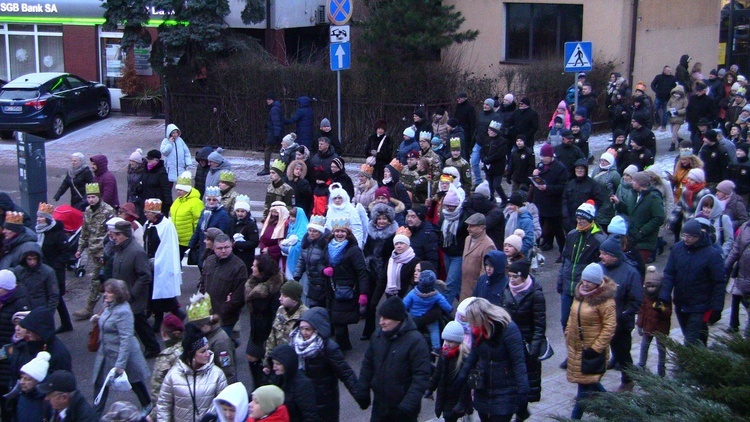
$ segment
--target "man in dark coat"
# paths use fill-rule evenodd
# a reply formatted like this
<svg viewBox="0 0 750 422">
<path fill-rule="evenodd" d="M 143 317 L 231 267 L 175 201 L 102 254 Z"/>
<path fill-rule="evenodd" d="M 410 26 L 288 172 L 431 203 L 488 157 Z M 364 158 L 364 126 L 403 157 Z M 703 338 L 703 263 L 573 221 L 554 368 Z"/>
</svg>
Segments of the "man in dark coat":
<svg viewBox="0 0 750 422">
<path fill-rule="evenodd" d="M 658 302 L 653 306 L 658 307 L 664 306 L 663 302 L 673 301 L 673 308 L 687 345 L 707 344 L 708 336 L 708 324 L 714 324 L 720 320 L 724 304 L 726 283 L 724 264 L 720 248 L 713 247 L 713 243 L 707 234 L 701 230 L 701 224 L 692 218 L 684 224 L 682 229 L 683 239 L 673 246 L 663 273 L 662 285 Z"/>
<path fill-rule="evenodd" d="M 330 120 L 327 118 L 323 118 L 320 123 L 320 129 L 315 139 L 319 139 L 322 137 L 328 138 L 330 141 L 330 145 L 333 146 L 335 151 L 343 152 L 343 147 L 336 133 L 332 128 Z M 312 141 L 310 149 L 310 153 L 314 155 L 318 150 L 318 144 Z"/>
<path fill-rule="evenodd" d="M 83 394 L 77 390 L 75 376 L 68 370 L 60 370 L 53 373 L 42 383 L 38 384 L 37 388 L 41 393 L 46 394 L 50 405 L 45 408 L 46 412 L 46 416 L 45 420 L 63 422 L 94 422 L 98 420 L 96 413 L 86 400 Z M 65 415 L 61 416 L 64 410 Z"/>
<path fill-rule="evenodd" d="M 5 216 L 6 212 L 11 211 L 19 212 L 23 214 L 23 225 L 29 228 L 34 228 L 34 223 L 27 212 L 22 208 L 13 202 L 13 201 L 8 194 L 4 192 L 0 192 L 0 224 L 5 223 Z"/>
<path fill-rule="evenodd" d="M 518 104 L 518 108 L 513 114 L 510 119 L 510 139 L 514 139 L 519 135 L 524 135 L 529 141 L 532 146 L 535 138 L 535 135 L 539 127 L 539 117 L 537 112 L 530 107 L 530 99 L 527 97 L 523 97 Z"/>
<path fill-rule="evenodd" d="M 427 388 L 432 369 L 429 360 L 429 350 L 427 344 L 411 318 L 407 313 L 401 299 L 394 295 L 386 300 L 378 310 L 380 317 L 380 327 L 372 337 L 361 366 L 358 392 L 355 398 L 362 409 L 366 409 L 371 404 L 370 389 L 373 393 L 371 421 L 382 422 L 391 421 L 416 422 L 420 413 L 422 396 Z"/>
<path fill-rule="evenodd" d="M 662 73 L 655 76 L 650 85 L 655 94 L 654 108 L 657 116 L 659 125 L 662 131 L 666 130 L 666 125 L 669 119 L 666 106 L 671 96 L 671 90 L 677 85 L 677 78 L 672 74 L 670 66 L 664 66 Z"/>
<path fill-rule="evenodd" d="M 644 262 L 648 262 L 652 253 L 656 248 L 659 230 L 665 219 L 664 200 L 658 190 L 650 186 L 650 178 L 647 173 L 641 171 L 633 175 L 632 187 L 637 196 L 637 201 L 628 204 L 615 197 L 613 199 L 617 212 L 629 217 L 627 233 L 631 246 L 638 250 Z"/>
<path fill-rule="evenodd" d="M 272 363 L 273 373 L 270 379 L 272 384 L 276 385 L 284 391 L 284 403 L 287 408 L 291 421 L 306 422 L 315 422 L 322 421 L 319 416 L 314 385 L 310 379 L 302 372 L 298 370 L 299 363 L 295 349 L 290 345 L 286 344 L 275 347 L 268 357 Z"/>
<path fill-rule="evenodd" d="M 27 316 L 19 322 L 20 326 L 27 330 L 26 341 L 18 343 L 10 359 L 11 371 L 11 379 L 16 380 L 20 375 L 21 367 L 33 359 L 42 350 L 47 351 L 51 356 L 49 363 L 49 373 L 59 370 L 72 371 L 71 354 L 65 345 L 55 334 L 54 310 L 39 308 L 29 312 Z"/>
<path fill-rule="evenodd" d="M 703 146 L 700 150 L 699 154 L 699 158 L 703 161 L 707 187 L 715 192 L 716 185 L 720 182 L 728 178 L 729 171 L 729 167 L 731 160 L 725 147 L 721 145 L 718 139 L 718 134 L 713 130 L 707 130 L 703 136 Z"/>
<path fill-rule="evenodd" d="M 210 170 L 210 165 L 208 161 L 208 156 L 215 150 L 211 147 L 207 146 L 196 151 L 195 156 L 196 162 L 198 163 L 194 179 L 194 186 L 200 193 L 200 197 L 202 197 L 206 187 L 205 185 L 206 177 Z M 270 160 L 270 153 L 269 155 L 269 162 Z"/>
<path fill-rule="evenodd" d="M 480 164 L 480 151 L 487 137 L 487 132 L 491 121 L 501 122 L 502 116 L 493 109 L 495 100 L 491 98 L 487 98 L 484 102 L 482 112 L 477 115 L 475 128 L 473 136 L 474 144 L 471 151 L 470 160 L 472 170 L 474 178 L 474 185 L 480 184 L 483 180 Z"/>
<path fill-rule="evenodd" d="M 632 129 L 630 135 L 631 142 L 636 141 L 637 143 L 650 151 L 652 156 L 656 156 L 656 143 L 655 136 L 649 126 L 650 122 L 644 115 L 634 113 L 631 122 Z"/>
<path fill-rule="evenodd" d="M 688 123 L 688 128 L 691 134 L 698 130 L 698 123 L 701 119 L 705 119 L 712 124 L 717 119 L 717 111 L 716 106 L 712 99 L 706 95 L 707 91 L 707 87 L 703 82 L 699 81 L 695 85 L 695 94 L 689 98 L 685 116 Z"/>
<path fill-rule="evenodd" d="M 455 111 L 454 110 L 453 117 L 455 118 L 465 134 L 465 138 L 462 142 L 461 151 L 461 156 L 465 159 L 470 158 L 474 143 L 474 134 L 477 118 L 477 114 L 475 108 L 468 100 L 468 96 L 465 92 L 461 92 L 457 95 Z M 455 137 L 452 133 L 450 137 Z"/>
<path fill-rule="evenodd" d="M 600 185 L 597 183 L 587 174 L 588 166 L 587 160 L 582 158 L 575 163 L 574 169 L 576 178 L 568 181 L 563 192 L 562 206 L 563 222 L 566 233 L 576 227 L 576 212 L 580 205 L 589 200 L 593 201 L 596 208 L 601 207 L 602 195 Z"/>
<path fill-rule="evenodd" d="M 21 251 L 20 246 L 26 243 L 35 243 L 37 239 L 35 233 L 30 229 L 21 223 L 21 215 L 14 211 L 6 211 L 5 218 L 3 225 L 3 230 L 4 241 L 2 258 L 0 258 L 0 269 L 9 269 L 18 265 L 21 263 Z"/>
<path fill-rule="evenodd" d="M 316 169 L 320 168 L 324 169 L 329 176 L 331 172 L 331 164 L 335 158 L 339 157 L 335 148 L 331 144 L 330 138 L 322 137 L 317 140 L 318 146 L 318 152 L 313 155 L 310 162 L 310 167 L 307 169 Z"/>
<path fill-rule="evenodd" d="M 539 210 L 539 217 L 542 228 L 542 242 L 539 247 L 545 251 L 552 250 L 554 239 L 557 238 L 558 248 L 561 254 L 565 243 L 565 234 L 563 226 L 562 209 L 562 199 L 563 191 L 568 179 L 568 172 L 564 165 L 556 160 L 553 148 L 550 144 L 545 143 L 540 150 L 541 161 L 533 172 L 533 177 L 541 179 L 543 184 L 534 184 L 530 193 L 533 202 Z"/>
<path fill-rule="evenodd" d="M 676 79 L 679 84 L 682 85 L 686 93 L 690 93 L 693 89 L 690 76 L 689 63 L 691 59 L 690 55 L 685 54 L 680 57 L 678 66 L 676 68 Z"/>
<path fill-rule="evenodd" d="M 587 159 L 582 151 L 573 142 L 575 138 L 573 134 L 570 130 L 564 130 L 561 135 L 562 137 L 562 143 L 554 148 L 554 154 L 556 161 L 564 165 L 567 172 L 567 180 L 571 180 L 575 178 L 574 164 L 580 159 Z"/>
<path fill-rule="evenodd" d="M 649 130 L 650 130 L 653 125 L 653 118 L 652 111 L 647 105 L 648 97 L 642 94 L 638 94 L 633 97 L 632 103 L 632 107 L 631 120 L 637 120 L 640 124 L 640 125 Z"/>
<path fill-rule="evenodd" d="M 201 291 L 211 296 L 213 318 L 221 321 L 222 328 L 231 336 L 234 327 L 238 320 L 245 298 L 245 284 L 248 278 L 248 271 L 243 261 L 232 252 L 232 241 L 226 234 L 219 234 L 214 241 L 214 253 L 205 260 L 200 282 Z"/>
<path fill-rule="evenodd" d="M 307 96 L 300 96 L 298 99 L 298 108 L 293 116 L 289 119 L 284 120 L 284 125 L 296 124 L 295 131 L 297 135 L 296 141 L 299 145 L 303 145 L 310 148 L 314 139 L 314 120 L 313 111 L 311 105 L 311 99 Z"/>
<path fill-rule="evenodd" d="M 67 173 L 54 197 L 55 202 L 59 201 L 69 188 L 70 190 L 70 205 L 83 212 L 88 205 L 85 196 L 85 184 L 94 182 L 94 176 L 90 169 L 86 164 L 82 153 L 78 152 L 71 155 L 72 165 L 67 171 Z"/>
<path fill-rule="evenodd" d="M 69 239 L 64 230 L 64 223 L 59 220 L 55 220 L 50 212 L 52 209 L 52 205 L 41 203 L 37 214 L 37 239 L 42 242 L 41 248 L 43 263 L 51 267 L 55 273 L 57 282 L 59 295 L 58 311 L 61 321 L 61 325 L 57 333 L 72 331 L 73 328 L 68 310 L 63 297 L 66 291 L 66 267 L 72 255 L 70 248 Z"/>
<path fill-rule="evenodd" d="M 427 218 L 427 210 L 425 206 L 419 205 L 408 211 L 406 217 L 406 222 L 409 229 L 412 233 L 410 240 L 412 249 L 413 249 L 416 257 L 423 261 L 427 261 L 432 262 L 436 269 L 439 267 L 438 240 L 438 232 L 433 224 Z"/>
<path fill-rule="evenodd" d="M 281 143 L 284 125 L 284 117 L 280 102 L 276 100 L 275 95 L 269 93 L 266 97 L 266 101 L 268 109 L 268 117 L 266 123 L 266 136 L 264 154 L 264 166 L 262 170 L 256 174 L 259 176 L 266 176 L 270 174 L 270 162 L 271 156 L 274 151 Z M 312 127 L 310 133 L 312 136 Z"/>
<path fill-rule="evenodd" d="M 581 89 L 581 94 L 578 99 L 578 109 L 585 108 L 586 112 L 585 117 L 591 119 L 594 113 L 597 106 L 597 99 L 596 101 L 597 94 L 593 90 L 592 85 L 588 82 L 583 82 Z"/>
<path fill-rule="evenodd" d="M 633 363 L 632 357 L 630 352 L 632 344 L 632 331 L 635 326 L 635 317 L 639 311 L 643 296 L 642 285 L 643 281 L 634 265 L 629 262 L 622 252 L 620 238 L 617 234 L 608 238 L 600 246 L 600 252 L 599 256 L 604 275 L 614 280 L 617 285 L 617 289 L 615 297 L 617 317 L 616 331 L 611 341 L 612 358 L 611 362 L 613 366 L 619 366 L 622 371 L 621 380 L 621 385 L 618 391 L 632 390 L 633 385 L 631 379 L 624 370 L 632 367 Z"/>
<path fill-rule="evenodd" d="M 134 318 L 134 329 L 145 348 L 144 357 L 149 358 L 158 356 L 160 348 L 151 326 L 148 322 L 148 307 L 151 296 L 153 282 L 151 265 L 144 249 L 132 237 L 131 223 L 125 221 L 121 221 L 116 223 L 111 235 L 115 243 L 113 249 L 114 255 L 112 259 L 112 277 L 125 281 L 130 293 L 130 304 Z"/>
<path fill-rule="evenodd" d="M 30 309 L 45 308 L 56 310 L 59 302 L 59 292 L 57 280 L 54 270 L 50 267 L 42 262 L 42 255 L 40 246 L 34 242 L 26 242 L 18 248 L 21 255 L 21 261 L 19 265 L 12 268 L 18 283 L 23 284 L 29 293 Z"/>
<path fill-rule="evenodd" d="M 0 341 L 4 344 L 10 344 L 15 331 L 15 326 L 13 320 L 13 315 L 18 312 L 29 311 L 29 303 L 26 289 L 23 285 L 17 284 L 14 274 L 9 270 L 0 270 L 0 285 L 9 292 L 3 301 L 0 310 Z M 0 360 L 0 394 L 6 394 L 18 378 L 11 369 L 10 359 Z M 13 406 L 9 405 L 8 400 L 0 400 L 1 415 L 3 420 L 13 420 L 12 413 Z"/>
</svg>

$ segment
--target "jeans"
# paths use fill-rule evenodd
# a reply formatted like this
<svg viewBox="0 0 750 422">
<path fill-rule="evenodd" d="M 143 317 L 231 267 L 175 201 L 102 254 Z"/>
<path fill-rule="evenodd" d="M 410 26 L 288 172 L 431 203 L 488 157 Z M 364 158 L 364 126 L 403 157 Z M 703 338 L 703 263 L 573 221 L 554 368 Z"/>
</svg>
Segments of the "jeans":
<svg viewBox="0 0 750 422">
<path fill-rule="evenodd" d="M 632 343 L 632 329 L 630 328 L 632 321 L 628 327 L 620 326 L 620 321 L 619 321 L 614 335 L 610 343 L 613 361 L 620 364 L 622 369 L 621 374 L 621 382 L 624 384 L 632 381 L 625 371 L 625 369 L 632 367 L 633 361 L 632 356 L 630 352 Z"/>
<path fill-rule="evenodd" d="M 482 175 L 480 164 L 480 154 L 481 146 L 477 142 L 473 148 L 471 153 L 470 160 L 471 169 L 474 177 L 474 184 L 476 185 L 480 184 L 483 180 Z"/>
<path fill-rule="evenodd" d="M 733 293 L 732 297 L 729 324 L 729 328 L 734 331 L 738 331 L 740 324 L 739 318 L 740 306 L 741 303 L 747 310 L 748 308 L 748 302 L 744 300 L 742 295 L 734 295 Z M 746 330 L 750 330 L 750 323 L 749 321 Z"/>
<path fill-rule="evenodd" d="M 638 366 L 645 368 L 648 360 L 648 354 L 651 342 L 655 337 L 644 332 L 640 345 L 640 357 Z M 666 352 L 666 347 L 664 343 L 657 338 L 656 341 L 658 356 L 657 371 L 660 376 L 665 376 Z"/>
<path fill-rule="evenodd" d="M 430 337 L 431 346 L 432 350 L 440 349 L 440 327 L 438 322 L 433 322 L 426 325 L 426 327 L 428 330 Z"/>
<path fill-rule="evenodd" d="M 675 312 L 682 332 L 684 337 L 684 345 L 696 345 L 700 344 L 707 345 L 708 333 L 708 326 L 703 320 L 703 313 L 685 313 L 676 310 Z"/>
<path fill-rule="evenodd" d="M 565 290 L 567 286 L 563 286 L 564 293 L 561 296 L 561 321 L 563 332 L 565 331 L 570 314 L 574 298 L 568 294 Z"/>
<path fill-rule="evenodd" d="M 444 259 L 446 270 L 446 289 L 444 295 L 447 301 L 452 305 L 454 300 L 458 299 L 462 281 L 462 268 L 463 256 L 452 256 L 445 254 Z"/>
<path fill-rule="evenodd" d="M 600 382 L 598 382 L 594 384 L 578 384 L 578 390 L 577 395 L 575 399 L 575 403 L 572 412 L 571 419 L 581 419 L 583 415 L 584 411 L 584 407 L 580 404 L 580 400 L 587 399 L 592 393 L 603 392 L 607 392 Z"/>
<path fill-rule="evenodd" d="M 656 97 L 654 101 L 654 106 L 655 122 L 660 124 L 660 128 L 666 128 L 669 116 L 667 112 L 667 105 L 668 101 L 662 101 Z"/>
</svg>

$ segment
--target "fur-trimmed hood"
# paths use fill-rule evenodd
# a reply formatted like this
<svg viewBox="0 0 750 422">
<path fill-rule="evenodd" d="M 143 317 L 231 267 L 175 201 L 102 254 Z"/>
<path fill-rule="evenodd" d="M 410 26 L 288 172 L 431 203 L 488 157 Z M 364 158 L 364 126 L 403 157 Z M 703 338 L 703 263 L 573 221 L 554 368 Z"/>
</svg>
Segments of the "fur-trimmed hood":
<svg viewBox="0 0 750 422">
<path fill-rule="evenodd" d="M 390 199 L 390 203 L 395 214 L 403 213 L 405 210 L 405 206 L 403 202 L 395 198 L 391 197 Z M 371 215 L 374 207 L 377 203 L 375 202 L 371 202 L 368 207 Z"/>
<path fill-rule="evenodd" d="M 595 292 L 585 298 L 580 294 L 579 289 L 581 282 L 578 283 L 575 288 L 575 298 L 580 301 L 587 301 L 590 306 L 599 306 L 605 303 L 609 299 L 614 299 L 616 294 L 617 286 L 615 282 L 610 278 L 604 275 L 602 284 L 599 286 Z"/>
<path fill-rule="evenodd" d="M 287 179 L 289 180 L 293 180 L 294 178 L 293 171 L 297 164 L 300 164 L 302 167 L 301 177 L 303 180 L 306 176 L 307 172 L 307 166 L 303 160 L 292 160 L 287 167 L 286 171 Z"/>
</svg>

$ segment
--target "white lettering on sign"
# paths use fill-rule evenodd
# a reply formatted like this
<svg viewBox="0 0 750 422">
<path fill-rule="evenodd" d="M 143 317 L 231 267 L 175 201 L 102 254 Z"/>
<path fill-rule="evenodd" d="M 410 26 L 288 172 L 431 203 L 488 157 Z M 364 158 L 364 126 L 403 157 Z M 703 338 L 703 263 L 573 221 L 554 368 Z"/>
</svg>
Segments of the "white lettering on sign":
<svg viewBox="0 0 750 422">
<path fill-rule="evenodd" d="M 58 13 L 58 9 L 56 3 L 10 3 L 2 2 L 0 5 L 0 12 L 10 12 L 33 13 Z"/>
</svg>

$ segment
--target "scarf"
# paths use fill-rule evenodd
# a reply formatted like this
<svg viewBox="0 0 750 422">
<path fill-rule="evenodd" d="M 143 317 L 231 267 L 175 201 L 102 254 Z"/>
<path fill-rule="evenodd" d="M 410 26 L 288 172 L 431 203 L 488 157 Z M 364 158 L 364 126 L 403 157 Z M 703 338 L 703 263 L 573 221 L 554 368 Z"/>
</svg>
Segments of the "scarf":
<svg viewBox="0 0 750 422">
<path fill-rule="evenodd" d="M 272 210 L 276 210 L 278 214 L 278 220 L 273 230 L 271 237 L 273 239 L 285 239 L 287 233 L 286 231 L 288 223 L 289 217 L 289 210 L 284 206 L 280 206 L 279 205 L 270 207 L 268 215 L 264 222 L 260 233 L 263 234 L 270 223 L 270 214 Z"/>
<path fill-rule="evenodd" d="M 517 227 L 518 222 L 518 218 L 519 212 L 510 212 L 506 215 L 505 232 L 505 238 L 506 238 L 512 235 Z M 505 209 L 508 210 L 508 208 Z"/>
<path fill-rule="evenodd" d="M 378 228 L 375 220 L 371 220 L 367 231 L 368 235 L 368 239 L 371 238 L 380 240 L 381 239 L 386 239 L 391 236 L 393 236 L 398 228 L 398 223 L 392 222 L 384 228 Z"/>
<path fill-rule="evenodd" d="M 332 267 L 334 267 L 340 264 L 343 259 L 343 254 L 348 243 L 348 239 L 344 239 L 343 241 L 339 241 L 334 238 L 328 243 L 329 263 Z"/>
<path fill-rule="evenodd" d="M 81 173 L 87 166 L 82 162 L 76 167 L 72 167 L 68 169 L 67 174 L 71 179 L 71 180 L 77 175 Z"/>
<path fill-rule="evenodd" d="M 443 209 L 442 212 L 443 220 L 441 228 L 443 236 L 443 248 L 448 247 L 456 243 L 456 237 L 457 231 L 460 221 L 460 217 L 463 211 L 462 207 L 460 204 L 453 212 Z"/>
<path fill-rule="evenodd" d="M 587 290 L 589 291 L 583 289 L 583 283 L 580 283 L 578 288 L 578 292 L 584 297 L 590 296 L 592 294 L 601 286 L 599 285 L 595 285 L 597 286 L 590 290 Z"/>
<path fill-rule="evenodd" d="M 576 230 L 578 230 L 580 232 L 584 232 L 588 230 L 592 227 L 593 223 L 593 221 L 590 221 L 585 227 L 581 228 L 580 228 L 578 224 L 576 226 Z"/>
<path fill-rule="evenodd" d="M 45 233 L 54 227 L 56 223 L 55 220 L 51 220 L 51 223 L 47 223 L 45 218 L 45 223 L 41 224 L 37 223 L 35 230 L 37 234 L 37 243 L 40 247 L 43 245 L 45 237 Z"/>
<path fill-rule="evenodd" d="M 382 181 L 384 185 L 387 185 L 388 184 L 393 180 L 392 177 L 390 178 L 384 178 Z"/>
<path fill-rule="evenodd" d="M 487 339 L 489 338 L 489 334 L 486 329 L 482 326 L 475 326 L 471 328 L 471 330 L 472 334 L 475 339 L 473 346 L 473 348 L 475 348 L 480 344 L 483 339 Z"/>
<path fill-rule="evenodd" d="M 157 161 L 152 163 L 147 163 L 147 169 L 150 170 L 151 170 L 157 166 L 159 162 Z"/>
<path fill-rule="evenodd" d="M 298 361 L 298 368 L 304 371 L 306 368 L 306 359 L 317 356 L 323 349 L 324 345 L 323 339 L 315 331 L 308 340 L 305 341 L 298 326 L 290 334 L 290 342 L 299 358 Z"/>
<path fill-rule="evenodd" d="M 683 192 L 686 198 L 687 203 L 689 207 L 693 208 L 693 200 L 695 193 L 701 191 L 706 186 L 705 182 L 703 183 L 694 183 L 685 186 L 685 188 Z"/>
<path fill-rule="evenodd" d="M 9 300 L 15 291 L 17 289 L 13 288 L 15 289 L 8 290 L 4 295 L 0 296 L 0 305 L 4 305 L 7 300 Z"/>
<path fill-rule="evenodd" d="M 516 296 L 520 293 L 530 288 L 532 284 L 532 280 L 530 276 L 527 276 L 525 280 L 521 283 L 517 284 L 509 283 L 509 287 L 511 292 L 514 297 Z"/>
<path fill-rule="evenodd" d="M 442 349 L 442 354 L 447 358 L 445 359 L 450 359 L 455 358 L 458 354 L 460 349 L 460 345 L 453 347 L 451 347 L 446 344 L 447 345 L 444 345 Z"/>
<path fill-rule="evenodd" d="M 406 251 L 399 255 L 394 249 L 388 262 L 387 275 L 386 293 L 390 295 L 397 295 L 401 288 L 400 277 L 402 266 L 412 260 L 415 256 L 413 248 L 409 247 Z"/>
</svg>

